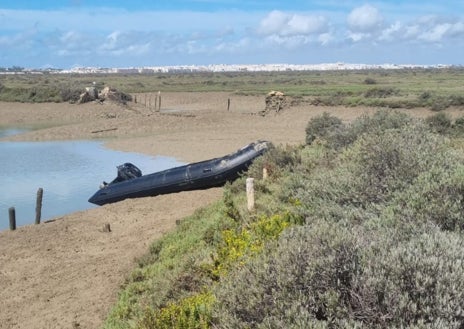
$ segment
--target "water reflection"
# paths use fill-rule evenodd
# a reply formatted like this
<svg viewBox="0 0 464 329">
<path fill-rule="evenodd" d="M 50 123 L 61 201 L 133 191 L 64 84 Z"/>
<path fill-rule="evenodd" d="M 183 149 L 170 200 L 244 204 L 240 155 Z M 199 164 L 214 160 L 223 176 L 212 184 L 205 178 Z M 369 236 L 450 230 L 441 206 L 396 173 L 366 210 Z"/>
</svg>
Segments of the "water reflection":
<svg viewBox="0 0 464 329">
<path fill-rule="evenodd" d="M 140 168 L 144 174 L 161 170 L 183 164 L 172 158 L 164 157 L 150 157 L 139 154 L 114 151 L 104 148 L 102 143 L 86 141 L 68 141 L 64 142 L 0 142 L 0 157 L 2 165 L 0 172 L 0 230 L 8 228 L 8 208 L 14 206 L 16 210 L 17 226 L 33 223 L 35 218 L 35 207 L 37 190 L 40 186 L 44 191 L 42 213 L 42 219 L 45 220 L 72 212 L 96 207 L 86 201 L 95 192 L 102 181 L 111 181 L 116 175 L 116 166 L 126 162 L 131 162 Z"/>
<path fill-rule="evenodd" d="M 26 131 L 25 129 L 18 129 L 15 128 L 11 129 L 0 129 L 0 138 L 14 135 L 19 134 Z"/>
</svg>

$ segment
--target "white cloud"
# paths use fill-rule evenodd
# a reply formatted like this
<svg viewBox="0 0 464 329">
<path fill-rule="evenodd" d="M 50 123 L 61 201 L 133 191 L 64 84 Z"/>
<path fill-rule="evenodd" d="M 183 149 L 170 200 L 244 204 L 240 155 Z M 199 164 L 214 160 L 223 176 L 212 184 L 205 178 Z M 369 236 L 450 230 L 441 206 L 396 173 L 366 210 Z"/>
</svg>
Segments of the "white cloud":
<svg viewBox="0 0 464 329">
<path fill-rule="evenodd" d="M 456 36 L 464 36 L 464 21 L 460 21 L 452 25 L 452 26 L 449 31 L 449 35 L 453 37 Z"/>
<path fill-rule="evenodd" d="M 380 28 L 384 20 L 378 9 L 368 4 L 367 4 L 360 7 L 353 9 L 348 16 L 347 21 L 349 29 L 355 32 L 371 32 Z"/>
<path fill-rule="evenodd" d="M 318 41 L 319 41 L 321 45 L 327 45 L 333 41 L 334 39 L 334 38 L 331 33 L 323 33 L 318 36 Z"/>
<path fill-rule="evenodd" d="M 420 17 L 413 22 L 406 25 L 396 24 L 389 29 L 384 30 L 382 34 L 384 40 L 388 40 L 387 36 L 395 36 L 399 39 L 404 40 L 424 42 L 430 43 L 445 42 L 451 38 L 458 38 L 464 36 L 464 21 L 457 21 L 450 19 L 441 18 L 431 15 Z"/>
<path fill-rule="evenodd" d="M 348 39 L 352 40 L 353 42 L 357 42 L 370 38 L 371 34 L 368 33 L 354 32 L 349 31 L 347 34 Z"/>
<path fill-rule="evenodd" d="M 430 27 L 422 33 L 419 37 L 422 40 L 430 42 L 439 42 L 449 37 L 451 38 L 455 37 L 464 36 L 464 22 L 457 22 L 455 23 L 441 23 Z"/>
<path fill-rule="evenodd" d="M 419 36 L 421 32 L 421 28 L 419 25 L 415 24 L 413 25 L 409 25 L 405 27 L 405 33 L 403 34 L 403 38 L 406 39 L 415 39 Z"/>
<path fill-rule="evenodd" d="M 290 36 L 307 35 L 327 32 L 329 25 L 328 20 L 324 17 L 320 15 L 313 15 L 291 14 L 278 11 L 271 11 L 265 18 L 261 20 L 258 30 L 258 33 L 262 35 L 267 36 L 275 34 L 281 36 Z"/>
<path fill-rule="evenodd" d="M 434 26 L 428 30 L 424 31 L 420 36 L 419 34 L 419 39 L 430 42 L 438 42 L 442 40 L 450 29 L 452 25 L 448 23 L 444 24 L 439 24 Z"/>
<path fill-rule="evenodd" d="M 398 21 L 397 21 L 382 31 L 381 32 L 379 39 L 380 40 L 393 41 L 401 37 L 401 34 L 403 29 L 403 25 Z"/>
<path fill-rule="evenodd" d="M 288 22 L 288 34 L 293 35 L 312 34 L 327 31 L 328 23 L 325 17 L 319 16 L 313 16 L 293 15 Z"/>
<path fill-rule="evenodd" d="M 284 13 L 280 11 L 271 11 L 265 18 L 261 20 L 260 25 L 258 31 L 261 34 L 265 35 L 278 34 L 287 24 L 289 15 Z"/>
</svg>

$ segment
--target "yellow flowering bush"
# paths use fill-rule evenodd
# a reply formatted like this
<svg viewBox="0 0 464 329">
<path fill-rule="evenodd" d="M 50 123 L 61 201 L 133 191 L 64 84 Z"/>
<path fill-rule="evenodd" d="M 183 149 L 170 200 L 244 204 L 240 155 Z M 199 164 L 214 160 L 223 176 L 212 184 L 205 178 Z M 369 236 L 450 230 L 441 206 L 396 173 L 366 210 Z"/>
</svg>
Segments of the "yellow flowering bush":
<svg viewBox="0 0 464 329">
<path fill-rule="evenodd" d="M 222 243 L 219 247 L 215 256 L 213 256 L 213 266 L 211 273 L 214 277 L 218 278 L 227 273 L 227 269 L 235 264 L 242 265 L 246 262 L 246 257 L 257 254 L 262 251 L 263 247 L 267 241 L 274 240 L 278 238 L 284 229 L 291 225 L 295 220 L 290 213 L 286 212 L 267 216 L 263 216 L 257 221 L 239 230 L 224 230 L 222 233 Z"/>
<path fill-rule="evenodd" d="M 179 329 L 205 329 L 210 327 L 211 317 L 211 309 L 215 299 L 213 295 L 209 292 L 202 293 L 187 297 L 174 303 L 170 303 L 165 307 L 157 311 L 153 311 L 152 309 L 147 310 L 142 322 L 138 327 L 141 328 Z"/>
</svg>

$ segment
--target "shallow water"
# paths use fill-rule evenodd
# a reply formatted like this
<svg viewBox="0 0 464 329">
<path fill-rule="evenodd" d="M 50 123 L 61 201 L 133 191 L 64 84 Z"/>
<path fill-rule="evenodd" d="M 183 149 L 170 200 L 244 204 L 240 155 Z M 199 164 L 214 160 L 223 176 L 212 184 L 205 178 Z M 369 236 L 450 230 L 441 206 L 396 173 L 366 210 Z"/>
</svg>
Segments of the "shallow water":
<svg viewBox="0 0 464 329">
<path fill-rule="evenodd" d="M 106 149 L 101 142 L 85 141 L 68 141 L 64 142 L 0 142 L 0 230 L 7 229 L 9 225 L 8 208 L 15 207 L 17 227 L 34 223 L 37 191 L 39 188 L 43 188 L 42 221 L 77 211 L 97 207 L 86 200 L 98 189 L 102 181 L 110 181 L 116 177 L 117 171 L 116 166 L 126 162 L 131 162 L 141 169 L 145 174 L 177 166 L 184 164 L 173 158 L 157 156 L 152 157 L 139 154 L 115 151 Z"/>
</svg>

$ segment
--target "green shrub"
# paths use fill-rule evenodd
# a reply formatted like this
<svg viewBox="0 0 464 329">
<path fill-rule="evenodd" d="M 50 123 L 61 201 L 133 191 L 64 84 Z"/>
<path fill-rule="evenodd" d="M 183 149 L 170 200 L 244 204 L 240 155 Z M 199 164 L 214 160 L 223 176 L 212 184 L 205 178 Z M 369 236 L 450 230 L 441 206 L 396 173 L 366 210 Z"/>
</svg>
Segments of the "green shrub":
<svg viewBox="0 0 464 329">
<path fill-rule="evenodd" d="M 248 170 L 247 174 L 249 177 L 253 177 L 257 179 L 262 179 L 263 172 L 263 168 L 267 169 L 270 178 L 279 178 L 285 171 L 295 167 L 301 162 L 301 158 L 300 151 L 298 147 L 288 145 L 284 147 L 276 147 L 272 144 L 267 151 L 263 155 L 254 161 Z"/>
<path fill-rule="evenodd" d="M 452 125 L 452 121 L 449 115 L 443 112 L 442 112 L 435 114 L 426 118 L 425 121 L 429 126 L 432 130 L 440 134 L 445 134 L 449 132 Z"/>
<path fill-rule="evenodd" d="M 398 240 L 394 232 L 373 230 L 367 231 L 358 226 L 348 226 L 320 221 L 313 221 L 311 225 L 293 228 L 282 234 L 277 245 L 269 246 L 263 255 L 235 271 L 216 288 L 217 307 L 213 312 L 213 325 L 218 328 L 377 328 L 461 328 L 464 323 L 464 241 L 461 235 L 433 229 L 404 240 Z"/>
<path fill-rule="evenodd" d="M 396 95 L 400 92 L 399 91 L 394 89 L 395 88 L 371 88 L 364 93 L 364 97 L 369 98 L 384 98 Z"/>
<path fill-rule="evenodd" d="M 296 227 L 285 232 L 275 248 L 268 247 L 262 257 L 253 261 L 236 271 L 219 286 L 216 292 L 218 307 L 214 313 L 214 325 L 219 328 L 227 328 L 294 327 L 298 324 L 325 321 L 335 318 L 343 318 L 347 315 L 345 306 L 350 297 L 349 291 L 353 277 L 358 271 L 358 246 L 356 241 L 347 230 L 337 225 L 320 223 L 312 227 Z M 285 326 L 276 326 L 280 322 L 284 322 Z"/>
<path fill-rule="evenodd" d="M 425 91 L 421 93 L 418 98 L 421 103 L 425 105 L 431 99 L 432 95 L 432 93 L 428 91 Z"/>
<path fill-rule="evenodd" d="M 353 121 L 349 128 L 348 136 L 350 136 L 350 142 L 354 141 L 360 136 L 367 133 L 371 133 L 375 132 L 384 131 L 391 129 L 400 129 L 406 126 L 411 124 L 412 118 L 403 112 L 390 110 L 377 110 L 374 114 L 370 115 L 364 115 Z"/>
<path fill-rule="evenodd" d="M 364 84 L 366 84 L 370 85 L 375 84 L 377 83 L 375 79 L 371 78 L 367 78 L 364 80 Z"/>
<path fill-rule="evenodd" d="M 431 110 L 435 112 L 437 112 L 445 110 L 448 106 L 448 105 L 445 100 L 441 99 L 443 98 L 439 98 L 434 100 L 433 101 L 431 105 Z"/>
<path fill-rule="evenodd" d="M 139 261 L 139 265 L 128 278 L 120 295 L 118 302 L 111 311 L 105 324 L 104 328 L 131 328 L 134 322 L 143 321 L 148 324 L 159 309 L 184 299 L 204 292 L 204 287 L 211 283 L 211 279 L 206 271 L 202 268 L 202 264 L 209 260 L 212 252 L 216 249 L 216 245 L 220 240 L 220 232 L 228 228 L 233 224 L 231 220 L 223 215 L 225 211 L 222 203 L 218 202 L 210 207 L 198 210 L 191 216 L 181 221 L 174 231 L 167 233 L 160 239 L 155 241 L 150 248 L 150 253 Z M 146 312 L 147 307 L 152 312 Z"/>
<path fill-rule="evenodd" d="M 445 147 L 438 136 L 430 132 L 424 127 L 420 125 L 415 125 L 399 130 L 387 130 L 364 135 L 354 144 L 353 148 L 344 154 L 345 160 L 350 168 L 348 170 L 353 177 L 352 186 L 352 192 L 354 197 L 359 199 L 363 204 L 376 203 L 389 199 L 393 192 L 402 190 L 410 185 L 419 174 L 426 171 L 432 166 L 442 160 Z"/>
<path fill-rule="evenodd" d="M 362 218 L 371 216 L 366 211 L 381 203 L 389 202 L 398 193 L 408 188 L 420 174 L 428 171 L 430 167 L 448 165 L 449 155 L 445 152 L 446 146 L 438 135 L 430 132 L 427 127 L 419 124 L 406 127 L 400 130 L 394 129 L 383 130 L 377 125 L 378 121 L 368 121 L 374 124 L 360 125 L 359 131 L 372 131 L 361 135 L 356 142 L 333 160 L 331 167 L 314 168 L 308 174 L 300 171 L 295 173 L 294 178 L 286 180 L 281 195 L 286 195 L 287 200 L 292 198 L 300 200 L 302 216 L 319 216 L 339 220 L 344 218 Z M 385 127 L 396 126 L 389 123 Z"/>
<path fill-rule="evenodd" d="M 315 122 L 310 121 L 306 129 L 306 142 L 313 140 L 317 137 L 325 140 L 328 147 L 335 149 L 340 149 L 351 144 L 360 136 L 364 134 L 391 129 L 399 129 L 410 124 L 413 120 L 406 114 L 398 111 L 380 110 L 371 115 L 364 115 L 356 119 L 348 126 L 343 125 L 339 119 L 325 116 L 317 118 Z M 329 122 L 325 124 L 327 127 L 324 126 L 324 122 Z M 330 125 L 333 120 L 334 124 Z"/>
<path fill-rule="evenodd" d="M 398 195 L 392 203 L 396 205 L 394 212 L 397 218 L 406 218 L 415 224 L 431 222 L 445 230 L 464 230 L 464 166 L 457 163 L 452 164 L 451 155 L 448 156 L 449 163 L 438 166 L 434 166 L 420 175 L 411 187 Z"/>
<path fill-rule="evenodd" d="M 322 115 L 312 118 L 307 125 L 306 130 L 306 144 L 311 144 L 317 139 L 325 139 L 331 134 L 338 130 L 343 128 L 343 122 L 338 118 L 329 114 L 328 112 L 324 112 Z"/>
<path fill-rule="evenodd" d="M 453 106 L 463 106 L 464 104 L 464 96 L 461 94 L 457 95 L 451 95 L 450 98 L 450 105 Z"/>
<path fill-rule="evenodd" d="M 464 118 L 462 115 L 461 117 L 457 118 L 452 126 L 452 133 L 456 136 L 463 136 L 464 134 Z"/>
<path fill-rule="evenodd" d="M 170 303 L 165 307 L 158 310 L 147 309 L 141 321 L 140 320 L 136 328 L 145 329 L 150 329 L 154 328 L 165 329 L 183 329 L 187 328 L 192 329 L 206 329 L 210 327 L 211 315 L 211 309 L 214 302 L 214 296 L 207 292 L 187 297 L 174 303 Z"/>
<path fill-rule="evenodd" d="M 366 253 L 363 259 L 363 267 L 360 275 L 355 284 L 355 317 L 382 328 L 403 328 L 413 326 L 431 328 L 461 328 L 464 324 L 464 241 L 461 235 L 432 229 L 429 233 L 422 233 L 400 243 L 388 237 Z"/>
<path fill-rule="evenodd" d="M 80 99 L 80 95 L 84 92 L 83 91 L 82 89 L 74 88 L 63 88 L 60 90 L 60 94 L 62 101 L 66 102 L 75 103 Z"/>
<path fill-rule="evenodd" d="M 282 214 L 276 214 L 268 217 L 263 216 L 248 226 L 237 230 L 230 229 L 222 231 L 222 241 L 213 257 L 213 266 L 211 269 L 212 276 L 217 279 L 223 276 L 232 268 L 239 264 L 245 264 L 250 258 L 257 254 L 262 252 L 264 245 L 269 241 L 277 239 L 284 229 L 289 226 L 298 222 L 294 216 L 287 212 Z"/>
</svg>

